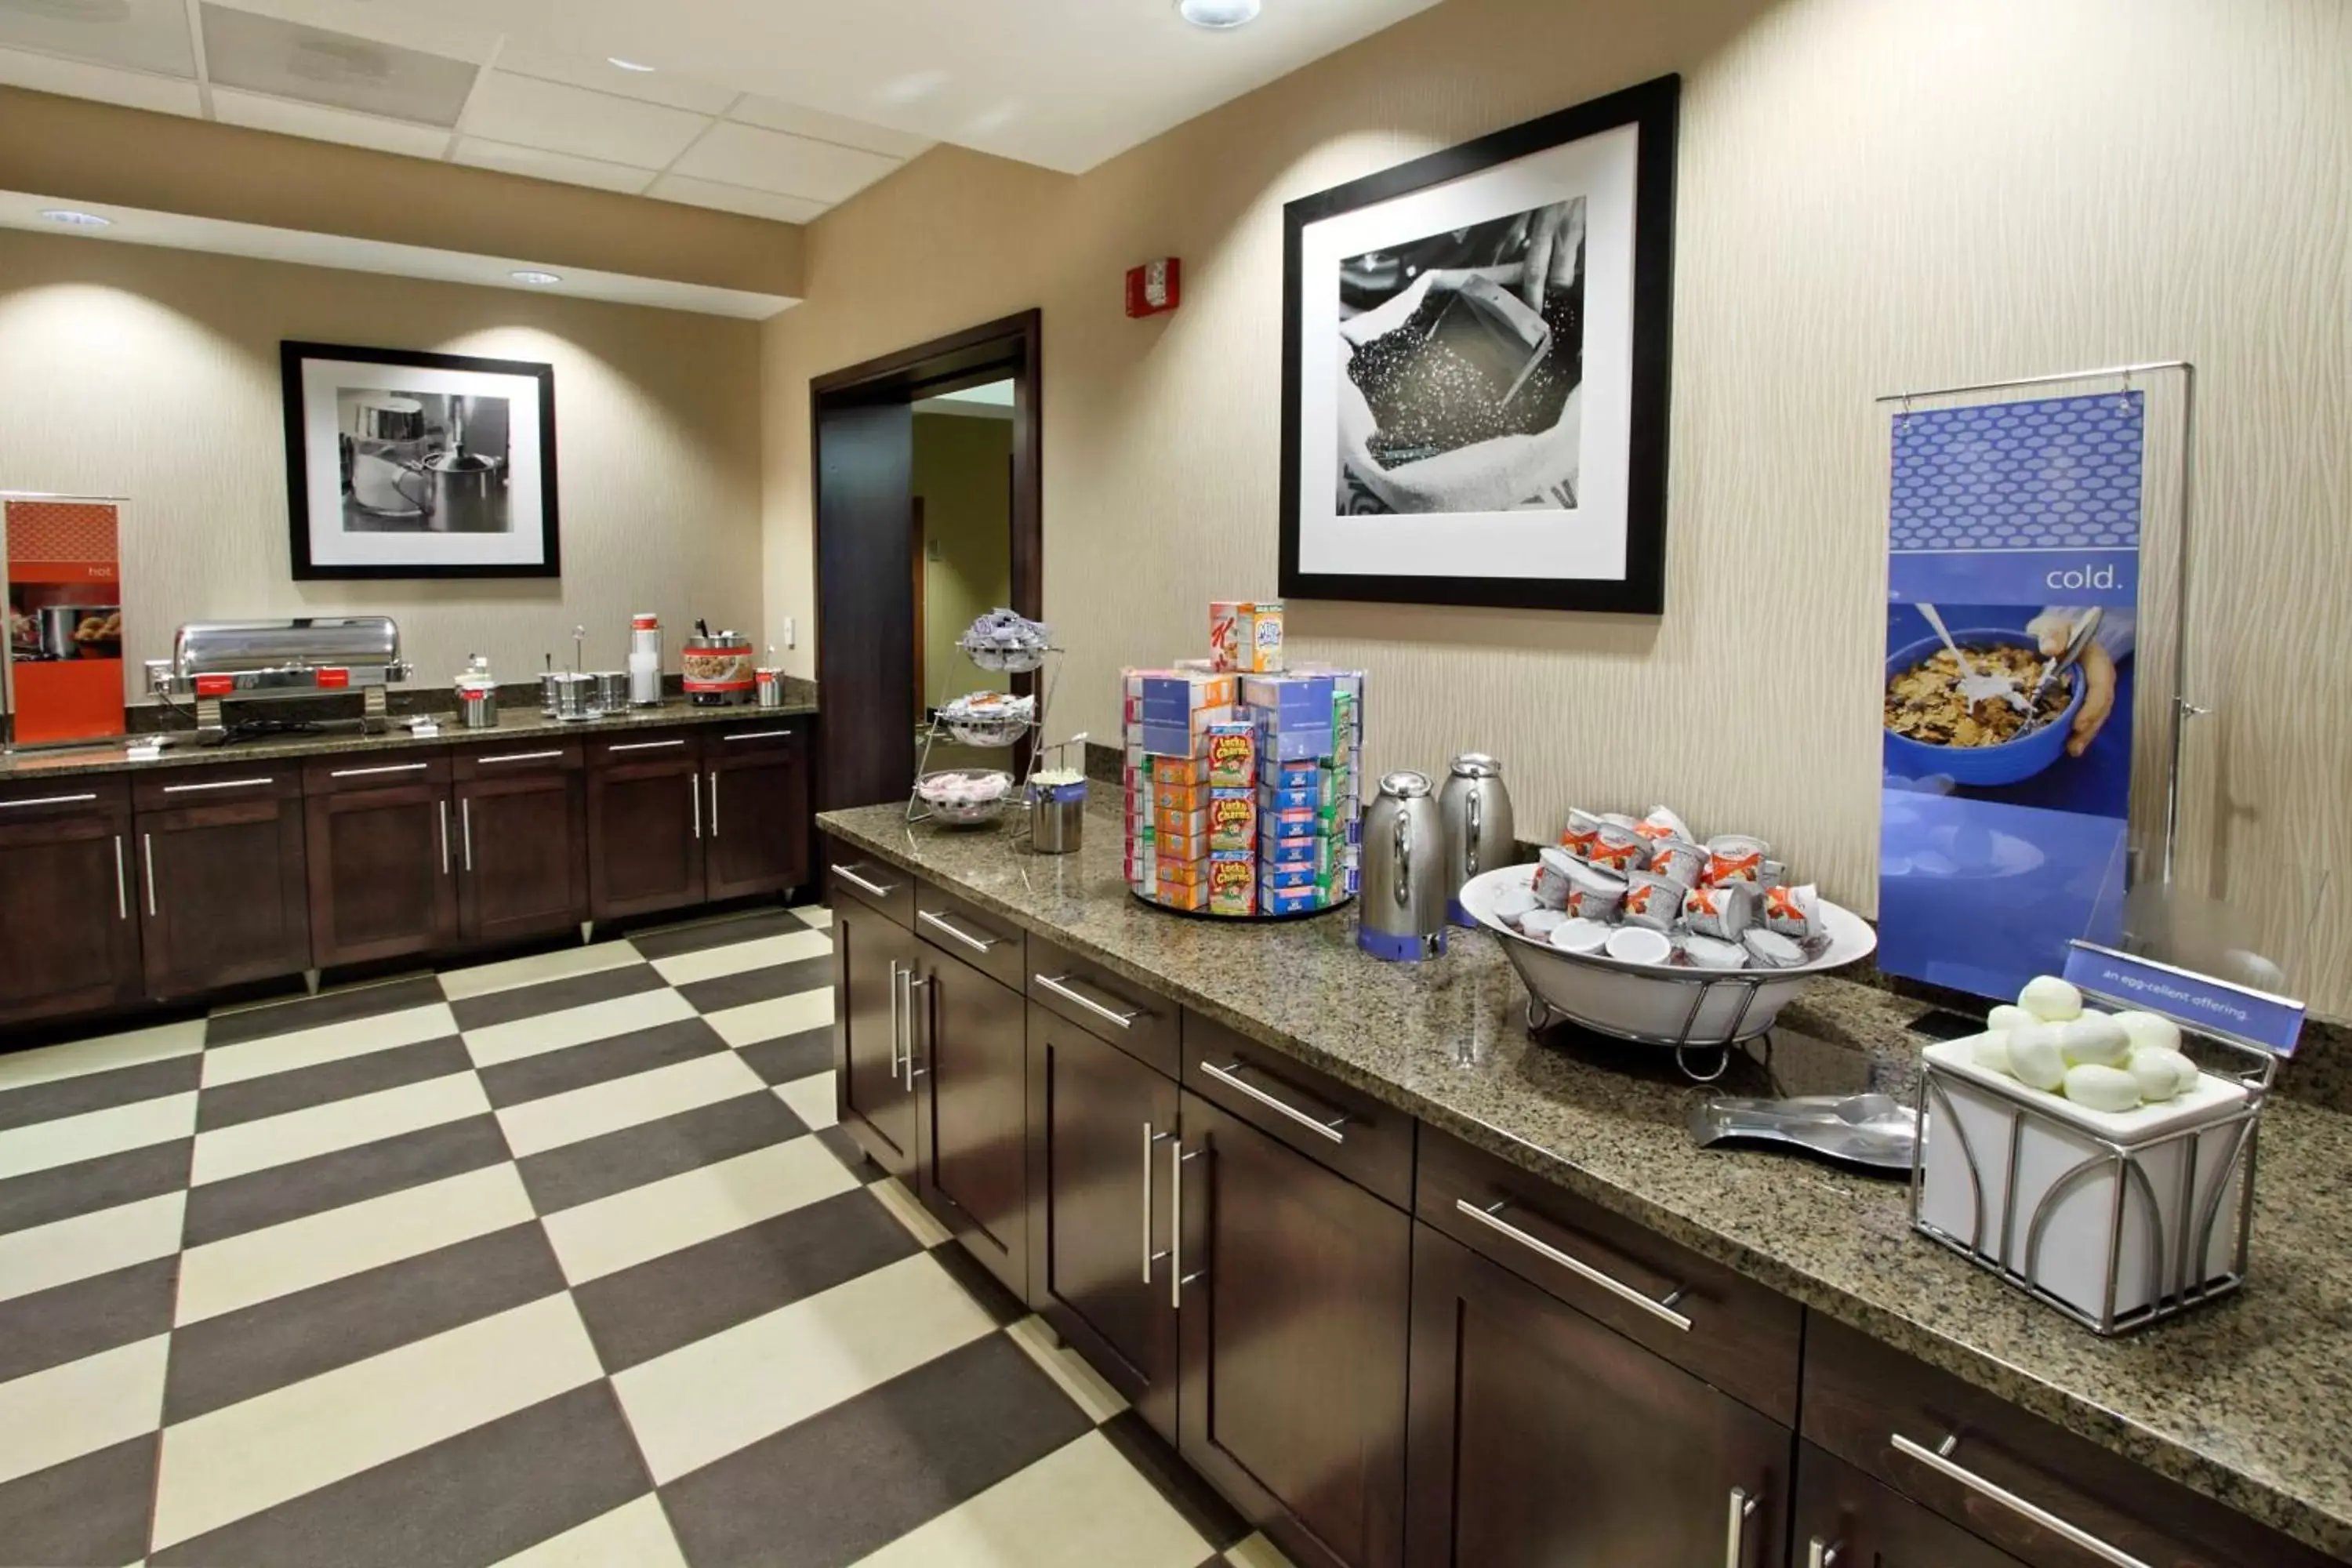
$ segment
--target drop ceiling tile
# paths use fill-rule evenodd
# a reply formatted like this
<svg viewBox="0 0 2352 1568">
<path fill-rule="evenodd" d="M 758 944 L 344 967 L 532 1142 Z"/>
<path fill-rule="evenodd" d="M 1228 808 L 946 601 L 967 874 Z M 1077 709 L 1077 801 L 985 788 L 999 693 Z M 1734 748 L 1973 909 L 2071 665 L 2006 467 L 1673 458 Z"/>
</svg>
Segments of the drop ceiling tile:
<svg viewBox="0 0 2352 1568">
<path fill-rule="evenodd" d="M 477 75 L 476 66 L 457 58 L 280 20 L 207 1 L 201 7 L 207 76 L 214 85 L 445 128 L 454 126 Z"/>
<path fill-rule="evenodd" d="M 653 170 L 666 167 L 711 122 L 709 118 L 679 110 L 494 69 L 488 73 L 467 114 L 467 132 L 512 145 L 536 148 Z"/>
<path fill-rule="evenodd" d="M 0 48 L 0 85 L 100 100 L 148 110 L 201 117 L 202 105 L 196 82 L 14 50 Z"/>
<path fill-rule="evenodd" d="M 925 137 L 786 103 L 754 94 L 745 94 L 727 111 L 726 118 L 771 130 L 904 159 L 910 159 L 936 144 Z"/>
<path fill-rule="evenodd" d="M 480 65 L 490 59 L 500 43 L 499 29 L 461 20 L 465 8 L 419 6 L 412 4 L 387 5 L 374 0 L 205 0 L 209 4 L 269 17 L 284 22 L 351 36 Z M 55 0 L 30 0 L 37 6 Z"/>
<path fill-rule="evenodd" d="M 656 198 L 794 224 L 806 224 L 826 209 L 829 204 L 674 174 L 665 174 L 644 194 Z"/>
<path fill-rule="evenodd" d="M 527 147 L 517 146 L 469 136 L 462 139 L 452 155 L 453 162 L 532 177 L 632 194 L 643 193 L 651 176 L 647 170 Z"/>
<path fill-rule="evenodd" d="M 293 100 L 229 90 L 216 87 L 214 92 L 215 117 L 224 123 L 437 160 L 446 152 L 450 133 L 444 129 L 346 111 Z"/>
<path fill-rule="evenodd" d="M 612 64 L 608 58 L 569 54 L 517 36 L 509 37 L 499 55 L 499 69 L 709 115 L 721 114 L 740 96 L 734 89 L 663 68 L 648 72 L 625 70 Z"/>
<path fill-rule="evenodd" d="M 195 66 L 184 0 L 0 0 L 0 47 L 11 47 L 193 79 Z"/>
<path fill-rule="evenodd" d="M 898 168 L 900 159 L 722 121 L 677 162 L 673 173 L 828 203 L 840 200 Z"/>
</svg>

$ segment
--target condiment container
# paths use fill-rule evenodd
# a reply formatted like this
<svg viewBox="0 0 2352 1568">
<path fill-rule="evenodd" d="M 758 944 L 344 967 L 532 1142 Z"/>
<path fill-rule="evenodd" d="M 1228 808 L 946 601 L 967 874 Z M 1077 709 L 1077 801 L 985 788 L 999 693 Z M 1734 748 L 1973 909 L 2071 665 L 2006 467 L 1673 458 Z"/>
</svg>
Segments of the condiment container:
<svg viewBox="0 0 2352 1568">
<path fill-rule="evenodd" d="M 1490 755 L 1467 752 L 1454 757 L 1439 796 L 1448 918 L 1457 926 L 1473 929 L 1478 922 L 1459 903 L 1460 887 L 1482 872 L 1510 862 L 1516 851 L 1512 806 L 1499 763 Z"/>
<path fill-rule="evenodd" d="M 629 684 L 629 702 L 635 707 L 656 707 L 661 702 L 662 658 L 661 627 L 657 615 L 650 613 L 636 613 L 632 616 L 630 641 L 626 661 Z"/>
<path fill-rule="evenodd" d="M 1426 775 L 1406 770 L 1384 775 L 1363 823 L 1359 944 L 1374 956 L 1392 961 L 1417 962 L 1443 954 L 1446 945 L 1446 904 L 1451 889 L 1446 886 L 1438 805 Z"/>
<path fill-rule="evenodd" d="M 686 637 L 682 655 L 683 686 L 690 702 L 698 706 L 736 706 L 751 704 L 754 698 L 753 652 L 750 637 L 729 629 L 712 633 L 704 629 Z"/>
</svg>

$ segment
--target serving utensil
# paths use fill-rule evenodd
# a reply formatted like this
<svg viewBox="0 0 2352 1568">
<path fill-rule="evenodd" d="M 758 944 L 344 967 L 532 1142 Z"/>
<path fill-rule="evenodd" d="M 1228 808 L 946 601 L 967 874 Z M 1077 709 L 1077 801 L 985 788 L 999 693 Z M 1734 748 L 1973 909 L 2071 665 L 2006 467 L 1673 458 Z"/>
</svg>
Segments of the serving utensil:
<svg viewBox="0 0 2352 1568">
<path fill-rule="evenodd" d="M 1936 605 L 1921 603 L 1916 607 L 1954 658 L 1960 677 L 1956 689 L 1963 700 L 1970 704 L 1990 698 L 1998 698 L 2022 711 L 2031 712 L 2030 705 L 2018 691 L 2013 679 L 2000 673 L 1976 671 L 1949 632 Z"/>
<path fill-rule="evenodd" d="M 2046 662 L 2027 700 L 2028 723 L 2018 732 L 2021 738 L 2044 726 L 2050 720 L 2039 713 L 2042 699 L 2059 675 L 2078 663 L 2103 623 L 2104 607 L 2092 606 L 2075 627 L 2060 654 Z"/>
</svg>

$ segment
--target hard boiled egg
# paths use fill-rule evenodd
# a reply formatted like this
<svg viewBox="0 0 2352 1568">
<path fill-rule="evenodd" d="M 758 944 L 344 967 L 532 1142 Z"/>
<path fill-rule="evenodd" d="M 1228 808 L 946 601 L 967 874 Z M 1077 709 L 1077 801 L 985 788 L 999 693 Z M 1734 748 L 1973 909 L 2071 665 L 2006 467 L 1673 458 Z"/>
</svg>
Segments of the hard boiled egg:
<svg viewBox="0 0 2352 1568">
<path fill-rule="evenodd" d="M 2063 1092 L 2068 1100 L 2092 1110 L 2109 1112 L 2121 1112 L 2136 1109 L 2141 1101 L 2140 1084 L 2134 1074 L 2117 1068 L 2096 1064 L 2084 1064 L 2069 1068 L 2063 1077 Z"/>
<path fill-rule="evenodd" d="M 2070 1064 L 2087 1064 L 2121 1068 L 2132 1050 L 2132 1040 L 2125 1029 L 2110 1016 L 2086 1013 L 2058 1026 L 2061 1048 Z"/>
<path fill-rule="evenodd" d="M 2018 1005 L 2042 1022 L 2058 1023 L 2073 1019 L 2082 1013 L 2082 996 L 2076 987 L 2057 976 L 2041 975 L 2028 982 L 2019 995 Z"/>
<path fill-rule="evenodd" d="M 2193 1061 L 2179 1051 L 2158 1047 L 2135 1047 L 2128 1059 L 2127 1069 L 2137 1083 L 2142 1100 L 2152 1102 L 2168 1101 L 2193 1089 L 2200 1074 Z"/>
<path fill-rule="evenodd" d="M 2178 1053 L 2180 1047 L 2181 1035 L 2178 1026 L 2169 1019 L 2157 1014 L 2142 1011 L 2127 1011 L 2115 1015 L 2115 1021 L 2125 1029 L 2135 1050 L 2146 1048 L 2157 1048 Z"/>
<path fill-rule="evenodd" d="M 1995 1031 L 1978 1037 L 1972 1046 L 1972 1057 L 1977 1065 L 1995 1072 L 2014 1076 L 2009 1048 L 2009 1037 L 2006 1031 Z"/>
<path fill-rule="evenodd" d="M 2010 1073 L 2031 1087 L 2055 1091 L 2063 1084 L 2067 1069 L 2057 1027 L 2048 1024 L 2036 1024 L 2011 1030 L 2006 1037 Z"/>
</svg>

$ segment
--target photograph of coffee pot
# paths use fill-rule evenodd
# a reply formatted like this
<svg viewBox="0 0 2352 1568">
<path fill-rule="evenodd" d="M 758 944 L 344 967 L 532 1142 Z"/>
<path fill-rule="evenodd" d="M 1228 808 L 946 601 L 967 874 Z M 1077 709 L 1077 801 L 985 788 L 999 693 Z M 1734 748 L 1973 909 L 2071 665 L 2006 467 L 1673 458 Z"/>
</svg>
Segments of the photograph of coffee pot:
<svg viewBox="0 0 2352 1568">
<path fill-rule="evenodd" d="M 508 532 L 512 525 L 508 494 L 509 403 L 505 397 L 366 388 L 343 388 L 338 391 L 345 529 L 354 531 Z"/>
</svg>

